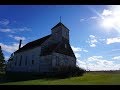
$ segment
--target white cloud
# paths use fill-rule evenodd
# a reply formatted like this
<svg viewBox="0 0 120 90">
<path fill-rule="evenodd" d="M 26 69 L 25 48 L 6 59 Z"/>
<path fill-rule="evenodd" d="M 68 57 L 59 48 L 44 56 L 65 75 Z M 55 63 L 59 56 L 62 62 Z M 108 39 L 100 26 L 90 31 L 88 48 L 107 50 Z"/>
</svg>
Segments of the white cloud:
<svg viewBox="0 0 120 90">
<path fill-rule="evenodd" d="M 76 58 L 82 57 L 81 56 L 79 53 L 75 53 Z"/>
<path fill-rule="evenodd" d="M 91 56 L 93 57 L 89 57 L 88 60 L 89 61 L 97 61 L 99 59 L 104 58 L 101 56 Z"/>
<path fill-rule="evenodd" d="M 18 40 L 22 39 L 20 40 L 25 40 L 25 37 L 23 37 L 15 36 L 14 39 Z"/>
<path fill-rule="evenodd" d="M 104 9 L 102 13 L 103 16 L 107 16 L 112 15 L 112 11 Z"/>
<path fill-rule="evenodd" d="M 88 52 L 88 50 L 83 49 L 83 52 Z"/>
<path fill-rule="evenodd" d="M 84 52 L 88 52 L 88 50 L 85 50 L 87 49 L 77 47 L 71 46 L 72 50 L 75 52 L 79 52 L 83 51 Z"/>
<path fill-rule="evenodd" d="M 8 25 L 10 23 L 8 19 L 2 19 L 1 21 L 0 19 L 0 24 L 3 25 Z"/>
<path fill-rule="evenodd" d="M 107 39 L 99 39 L 99 41 L 103 42 Z"/>
<path fill-rule="evenodd" d="M 120 49 L 113 49 L 112 52 L 119 51 L 120 51 Z"/>
<path fill-rule="evenodd" d="M 106 40 L 106 44 L 119 43 L 120 43 L 120 37 L 116 37 L 114 38 L 109 38 Z"/>
<path fill-rule="evenodd" d="M 90 47 L 96 47 L 96 43 L 98 42 L 95 36 L 93 35 L 89 35 L 89 40 L 86 42 L 88 42 Z"/>
<path fill-rule="evenodd" d="M 5 60 L 8 60 L 10 57 L 9 56 L 5 56 Z"/>
<path fill-rule="evenodd" d="M 14 32 L 10 29 L 0 29 L 0 32 Z"/>
<path fill-rule="evenodd" d="M 117 60 L 120 60 L 120 56 L 116 56 L 111 59 Z"/>
<path fill-rule="evenodd" d="M 88 52 L 88 50 L 86 50 L 83 48 L 82 48 L 71 46 L 75 55 L 77 59 L 81 57 L 81 54 L 78 52 Z"/>
<path fill-rule="evenodd" d="M 80 22 L 86 21 L 86 19 L 82 19 L 84 18 L 80 19 Z"/>
<path fill-rule="evenodd" d="M 91 16 L 93 17 L 85 18 L 80 19 L 80 22 L 92 20 L 96 20 L 100 17 L 95 16 Z"/>
<path fill-rule="evenodd" d="M 97 64 L 105 67 L 107 65 L 113 65 L 113 61 L 105 60 L 104 60 L 102 56 L 91 56 L 93 57 L 89 57 L 88 60 L 90 62 L 96 62 L 96 66 Z"/>
<path fill-rule="evenodd" d="M 22 27 L 24 28 L 0 28 L 0 32 L 4 32 L 4 33 L 8 32 L 12 33 L 19 32 L 27 31 L 31 31 L 31 29 L 26 27 Z"/>
<path fill-rule="evenodd" d="M 76 61 L 76 65 L 80 67 L 81 68 L 85 69 L 86 70 L 87 69 L 86 64 L 85 62 L 78 59 Z"/>
<path fill-rule="evenodd" d="M 18 41 L 21 40 L 26 40 L 26 38 L 24 37 L 15 36 L 11 35 L 7 35 L 12 38 L 13 38 Z"/>
<path fill-rule="evenodd" d="M 93 39 L 96 37 L 93 35 L 89 35 L 90 38 Z"/>
<path fill-rule="evenodd" d="M 11 45 L 7 45 L 2 43 L 0 43 L 0 45 L 2 48 L 2 50 L 6 51 L 4 52 L 12 53 L 18 49 L 19 45 L 18 43 L 15 43 Z M 21 48 L 23 45 L 22 43 Z"/>
<path fill-rule="evenodd" d="M 90 44 L 90 47 L 96 47 L 96 45 L 94 44 Z"/>
<path fill-rule="evenodd" d="M 31 28 L 25 27 L 21 28 L 15 28 L 12 30 L 17 31 L 21 31 L 19 32 L 27 31 L 31 31 Z"/>
<path fill-rule="evenodd" d="M 99 18 L 95 16 L 91 16 L 93 17 L 90 17 L 90 19 L 95 20 Z"/>
<path fill-rule="evenodd" d="M 111 60 L 107 60 L 102 57 L 104 56 L 93 56 L 89 57 L 85 60 L 80 61 L 82 60 L 77 60 L 77 65 L 80 67 L 84 68 L 84 69 L 93 71 L 98 70 L 119 70 L 120 66 L 120 63 L 115 63 L 115 61 Z"/>
<path fill-rule="evenodd" d="M 78 58 L 82 56 L 77 52 L 83 51 L 82 50 L 82 48 L 71 46 L 72 49 L 77 59 Z"/>
<path fill-rule="evenodd" d="M 12 38 L 13 38 L 13 35 L 7 35 Z"/>
<path fill-rule="evenodd" d="M 120 66 L 118 67 L 116 67 L 117 64 L 117 66 L 119 65 L 114 62 L 114 61 L 102 59 L 104 58 L 101 56 L 93 56 L 88 58 L 88 63 L 90 63 L 89 68 L 92 70 L 116 70 L 117 69 L 118 70 Z M 94 62 L 94 63 L 93 64 L 93 62 Z"/>
<path fill-rule="evenodd" d="M 71 47 L 75 53 L 76 52 L 82 51 L 82 48 L 71 46 Z"/>
</svg>

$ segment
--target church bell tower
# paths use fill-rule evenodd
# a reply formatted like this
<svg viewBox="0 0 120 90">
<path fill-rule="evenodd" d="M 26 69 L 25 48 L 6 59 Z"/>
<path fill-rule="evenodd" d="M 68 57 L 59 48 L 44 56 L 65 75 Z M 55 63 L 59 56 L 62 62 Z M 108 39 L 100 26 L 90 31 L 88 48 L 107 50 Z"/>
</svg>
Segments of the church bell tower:
<svg viewBox="0 0 120 90">
<path fill-rule="evenodd" d="M 66 26 L 61 23 L 61 21 L 51 29 L 53 40 L 54 38 L 55 42 L 59 42 L 62 41 L 63 38 L 68 40 L 69 42 L 69 30 Z"/>
</svg>

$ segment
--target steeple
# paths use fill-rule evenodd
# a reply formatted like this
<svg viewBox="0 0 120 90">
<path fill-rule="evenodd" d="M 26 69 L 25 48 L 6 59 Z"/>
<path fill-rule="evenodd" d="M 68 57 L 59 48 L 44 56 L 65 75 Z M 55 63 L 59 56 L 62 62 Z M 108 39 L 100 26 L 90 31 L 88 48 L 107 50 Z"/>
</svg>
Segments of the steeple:
<svg viewBox="0 0 120 90">
<path fill-rule="evenodd" d="M 69 30 L 63 23 L 60 22 L 54 26 L 51 30 L 61 26 Z"/>
<path fill-rule="evenodd" d="M 62 40 L 62 38 L 64 38 L 68 40 L 69 42 L 69 30 L 66 26 L 61 23 L 61 16 L 60 18 L 60 22 L 51 29 L 53 40 L 54 38 L 54 41 L 58 42 Z"/>
</svg>

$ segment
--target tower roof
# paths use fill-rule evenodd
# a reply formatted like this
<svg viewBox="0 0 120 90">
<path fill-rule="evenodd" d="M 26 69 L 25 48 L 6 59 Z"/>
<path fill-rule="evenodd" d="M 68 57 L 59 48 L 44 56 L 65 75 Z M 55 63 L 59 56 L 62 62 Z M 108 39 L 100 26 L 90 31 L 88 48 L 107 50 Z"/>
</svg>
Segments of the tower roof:
<svg viewBox="0 0 120 90">
<path fill-rule="evenodd" d="M 69 30 L 63 23 L 59 22 L 58 24 L 54 26 L 51 30 L 57 27 L 62 26 L 68 29 Z"/>
</svg>

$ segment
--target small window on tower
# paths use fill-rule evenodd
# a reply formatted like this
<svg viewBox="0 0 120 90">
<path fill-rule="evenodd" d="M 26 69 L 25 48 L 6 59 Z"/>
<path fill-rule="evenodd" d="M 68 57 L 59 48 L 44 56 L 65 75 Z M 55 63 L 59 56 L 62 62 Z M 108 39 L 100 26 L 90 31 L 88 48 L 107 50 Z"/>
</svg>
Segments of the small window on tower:
<svg viewBox="0 0 120 90">
<path fill-rule="evenodd" d="M 66 37 L 67 36 L 67 32 L 65 32 Z"/>
</svg>

